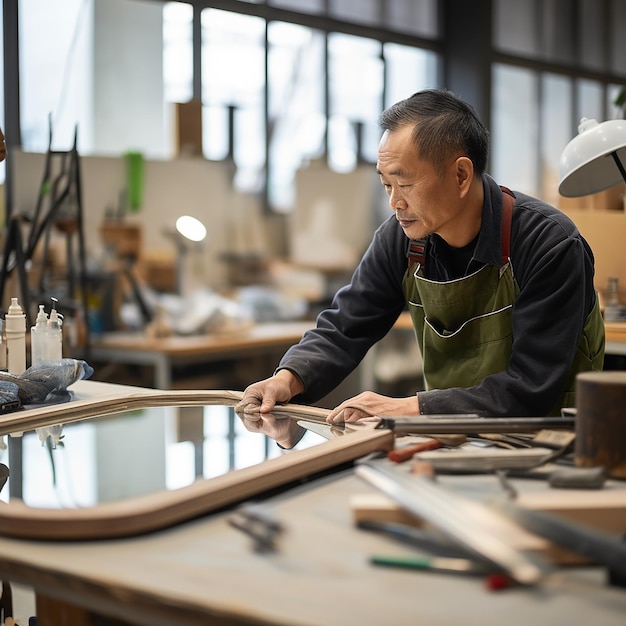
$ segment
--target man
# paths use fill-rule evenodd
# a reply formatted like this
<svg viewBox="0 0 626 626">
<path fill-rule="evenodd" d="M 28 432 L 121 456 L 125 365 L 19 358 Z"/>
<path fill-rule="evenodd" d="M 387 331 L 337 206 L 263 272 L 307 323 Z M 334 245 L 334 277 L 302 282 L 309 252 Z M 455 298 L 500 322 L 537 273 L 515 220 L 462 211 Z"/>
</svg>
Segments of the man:
<svg viewBox="0 0 626 626">
<path fill-rule="evenodd" d="M 472 413 L 487 416 L 542 416 L 559 413 L 562 407 L 575 405 L 575 377 L 578 372 L 602 369 L 604 350 L 604 327 L 593 283 L 594 263 L 592 251 L 569 218 L 541 200 L 502 188 L 485 173 L 488 151 L 488 133 L 468 104 L 446 90 L 424 90 L 392 106 L 381 114 L 382 137 L 376 166 L 394 214 L 377 231 L 348 285 L 337 293 L 330 308 L 319 315 L 316 328 L 306 333 L 299 344 L 288 349 L 273 377 L 247 387 L 239 408 L 267 413 L 279 402 L 313 403 L 330 391 L 356 367 L 371 346 L 388 332 L 403 309 L 409 307 L 423 359 L 426 390 L 405 398 L 391 398 L 367 391 L 338 405 L 328 416 L 328 422 L 348 422 L 374 415 L 387 416 Z"/>
</svg>

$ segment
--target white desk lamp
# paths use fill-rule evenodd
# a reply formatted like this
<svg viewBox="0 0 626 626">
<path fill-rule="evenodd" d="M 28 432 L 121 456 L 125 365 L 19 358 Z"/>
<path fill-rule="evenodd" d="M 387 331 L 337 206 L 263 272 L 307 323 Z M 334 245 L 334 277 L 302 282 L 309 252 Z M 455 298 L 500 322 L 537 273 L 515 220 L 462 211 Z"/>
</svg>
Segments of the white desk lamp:
<svg viewBox="0 0 626 626">
<path fill-rule="evenodd" d="M 184 215 L 177 218 L 175 225 L 176 226 L 177 260 L 177 289 L 179 294 L 183 294 L 186 290 L 184 289 L 185 257 L 189 249 L 190 244 L 198 244 L 206 238 L 207 234 L 207 230 L 204 224 L 198 219 L 188 215 Z"/>
<path fill-rule="evenodd" d="M 176 229 L 178 233 L 188 240 L 194 242 L 201 242 L 206 238 L 207 230 L 204 224 L 200 220 L 188 215 L 182 215 L 176 221 Z"/>
<path fill-rule="evenodd" d="M 626 181 L 626 120 L 621 119 L 611 120 L 600 123 L 593 119 L 582 118 L 578 128 L 579 134 L 570 141 L 563 151 L 560 160 L 559 194 L 566 197 L 577 197 L 597 193 Z"/>
<path fill-rule="evenodd" d="M 599 124 L 596 120 L 583 118 L 579 126 L 579 134 L 568 143 L 561 155 L 559 192 L 562 196 L 575 197 L 597 193 L 626 181 L 626 120 L 621 119 L 606 121 Z M 606 321 L 624 321 L 625 308 L 620 305 L 616 277 L 611 277 L 606 295 L 607 299 L 604 314 Z"/>
</svg>

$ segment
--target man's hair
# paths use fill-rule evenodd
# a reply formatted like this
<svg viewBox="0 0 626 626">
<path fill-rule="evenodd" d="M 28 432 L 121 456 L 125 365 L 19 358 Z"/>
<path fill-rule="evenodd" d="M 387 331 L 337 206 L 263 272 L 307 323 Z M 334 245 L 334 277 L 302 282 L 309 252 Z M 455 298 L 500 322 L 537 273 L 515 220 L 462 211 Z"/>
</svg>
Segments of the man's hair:
<svg viewBox="0 0 626 626">
<path fill-rule="evenodd" d="M 446 163 L 450 158 L 462 155 L 468 157 L 472 162 L 476 173 L 482 174 L 486 168 L 489 145 L 489 133 L 479 119 L 474 109 L 468 104 L 447 90 L 428 89 L 416 93 L 409 97 L 394 104 L 383 111 L 379 119 L 379 125 L 384 130 L 393 131 L 408 125 L 414 125 L 413 138 L 420 158 L 431 163 L 438 172 L 442 172 Z"/>
</svg>

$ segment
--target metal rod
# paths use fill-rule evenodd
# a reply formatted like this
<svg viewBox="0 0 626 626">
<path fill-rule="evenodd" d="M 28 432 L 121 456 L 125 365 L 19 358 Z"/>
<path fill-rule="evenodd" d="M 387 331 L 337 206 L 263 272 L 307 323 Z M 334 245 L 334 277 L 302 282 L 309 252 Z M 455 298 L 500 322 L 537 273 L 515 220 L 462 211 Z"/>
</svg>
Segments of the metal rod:
<svg viewBox="0 0 626 626">
<path fill-rule="evenodd" d="M 396 434 L 450 434 L 493 433 L 530 432 L 542 429 L 562 429 L 573 430 L 575 426 L 575 416 L 537 418 L 533 417 L 505 418 L 487 418 L 443 415 L 445 416 L 430 416 L 422 418 L 381 418 L 381 422 L 378 427 L 390 429 Z"/>
<path fill-rule="evenodd" d="M 618 168 L 625 182 L 626 182 L 626 170 L 621 162 L 621 161 L 617 153 L 617 151 L 615 151 L 611 153 L 611 154 Z"/>
</svg>

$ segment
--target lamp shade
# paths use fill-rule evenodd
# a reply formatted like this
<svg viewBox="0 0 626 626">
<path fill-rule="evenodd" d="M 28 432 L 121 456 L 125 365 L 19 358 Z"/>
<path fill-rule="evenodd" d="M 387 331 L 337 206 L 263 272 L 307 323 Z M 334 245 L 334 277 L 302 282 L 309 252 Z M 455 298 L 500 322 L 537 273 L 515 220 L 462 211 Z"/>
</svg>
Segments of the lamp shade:
<svg viewBox="0 0 626 626">
<path fill-rule="evenodd" d="M 206 238 L 207 230 L 204 224 L 198 219 L 188 215 L 182 215 L 176 221 L 176 229 L 178 233 L 188 240 L 194 242 L 201 242 Z"/>
<path fill-rule="evenodd" d="M 594 119 L 583 118 L 578 128 L 579 134 L 569 142 L 562 153 L 560 160 L 559 193 L 566 197 L 577 197 L 599 192 L 626 181 L 626 175 L 622 164 L 626 163 L 626 120 L 611 120 L 599 123 Z"/>
</svg>

